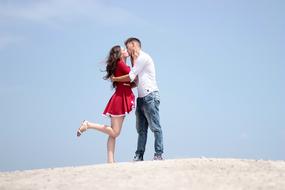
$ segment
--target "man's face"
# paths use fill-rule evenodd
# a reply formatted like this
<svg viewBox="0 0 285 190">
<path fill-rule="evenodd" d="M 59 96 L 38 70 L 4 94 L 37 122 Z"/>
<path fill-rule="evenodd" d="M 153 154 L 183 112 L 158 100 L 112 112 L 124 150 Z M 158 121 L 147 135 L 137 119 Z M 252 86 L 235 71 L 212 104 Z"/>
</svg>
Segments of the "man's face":
<svg viewBox="0 0 285 190">
<path fill-rule="evenodd" d="M 132 55 L 135 49 L 135 44 L 133 42 L 129 42 L 131 43 L 128 43 L 126 47 L 127 47 L 127 52 L 128 50 L 129 55 Z"/>
</svg>

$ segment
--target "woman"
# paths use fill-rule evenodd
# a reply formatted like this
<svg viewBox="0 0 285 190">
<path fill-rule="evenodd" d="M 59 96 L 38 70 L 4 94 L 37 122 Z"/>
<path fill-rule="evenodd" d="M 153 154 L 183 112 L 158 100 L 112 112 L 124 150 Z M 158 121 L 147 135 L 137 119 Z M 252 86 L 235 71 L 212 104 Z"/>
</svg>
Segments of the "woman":
<svg viewBox="0 0 285 190">
<path fill-rule="evenodd" d="M 132 91 L 130 83 L 126 83 L 116 82 L 118 83 L 113 83 L 113 87 L 116 89 L 113 95 L 109 101 L 103 113 L 105 116 L 109 116 L 111 120 L 111 126 L 94 123 L 84 120 L 81 125 L 77 132 L 78 137 L 84 132 L 88 129 L 95 129 L 109 135 L 107 143 L 107 163 L 114 163 L 115 161 L 114 156 L 116 139 L 119 135 L 122 127 L 125 116 L 134 108 L 135 97 Z M 117 45 L 112 48 L 109 53 L 107 60 L 106 71 L 107 73 L 104 79 L 107 80 L 114 75 L 115 76 L 120 76 L 128 74 L 130 72 L 130 68 L 126 64 L 126 60 L 129 55 L 126 50 Z"/>
</svg>

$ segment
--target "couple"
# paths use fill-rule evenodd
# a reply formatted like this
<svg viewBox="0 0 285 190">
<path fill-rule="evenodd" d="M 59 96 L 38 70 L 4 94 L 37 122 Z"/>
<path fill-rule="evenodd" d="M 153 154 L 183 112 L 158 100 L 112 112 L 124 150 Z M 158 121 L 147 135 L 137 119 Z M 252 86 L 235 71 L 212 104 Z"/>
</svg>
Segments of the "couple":
<svg viewBox="0 0 285 190">
<path fill-rule="evenodd" d="M 160 98 L 155 76 L 155 68 L 152 58 L 147 54 L 141 50 L 141 43 L 139 39 L 133 37 L 126 40 L 125 43 L 127 50 L 119 46 L 114 46 L 109 53 L 106 64 L 106 71 L 107 73 L 104 79 L 111 79 L 114 88 L 116 89 L 113 95 L 109 101 L 103 113 L 105 115 L 110 117 L 111 121 L 111 126 L 94 123 L 84 120 L 77 132 L 78 137 L 88 129 L 95 129 L 104 133 L 109 136 L 107 143 L 107 163 L 115 163 L 114 155 L 116 138 L 119 136 L 125 116 L 134 108 L 135 97 L 132 91 L 133 87 L 137 86 L 138 94 L 136 109 L 136 127 L 138 135 L 137 148 L 133 161 L 143 161 L 143 157 L 147 140 L 148 126 L 154 134 L 155 140 L 154 144 L 155 152 L 153 160 L 163 160 L 162 156 L 163 150 L 163 141 L 162 130 L 160 125 L 159 110 Z M 132 68 L 126 65 L 126 59 L 130 56 Z"/>
</svg>

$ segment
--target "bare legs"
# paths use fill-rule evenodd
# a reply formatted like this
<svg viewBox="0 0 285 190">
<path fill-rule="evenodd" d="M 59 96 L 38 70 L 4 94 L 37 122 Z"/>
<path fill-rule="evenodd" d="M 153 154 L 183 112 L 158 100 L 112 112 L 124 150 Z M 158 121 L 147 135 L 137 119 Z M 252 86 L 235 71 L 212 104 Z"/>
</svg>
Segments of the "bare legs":
<svg viewBox="0 0 285 190">
<path fill-rule="evenodd" d="M 110 136 L 108 137 L 107 146 L 107 162 L 110 163 L 114 163 L 115 161 L 114 155 L 115 153 L 115 148 L 116 138 L 114 138 Z"/>
<path fill-rule="evenodd" d="M 113 135 L 109 135 L 109 137 L 107 143 L 107 162 L 110 163 L 114 163 L 115 161 L 114 157 L 115 149 L 116 137 L 118 137 L 121 131 L 122 125 L 124 120 L 124 116 L 122 117 L 112 117 L 111 120 L 111 129 L 113 129 Z"/>
<path fill-rule="evenodd" d="M 88 122 L 86 123 L 87 127 L 86 129 L 94 129 L 109 135 L 109 137 L 107 143 L 107 162 L 109 163 L 113 163 L 116 161 L 114 160 L 115 146 L 116 138 L 118 137 L 121 131 L 122 125 L 124 120 L 124 116 L 120 116 L 122 117 L 111 117 L 111 126 L 94 123 Z M 82 124 L 79 130 L 83 131 L 85 131 L 80 129 L 84 129 L 84 127 Z"/>
</svg>

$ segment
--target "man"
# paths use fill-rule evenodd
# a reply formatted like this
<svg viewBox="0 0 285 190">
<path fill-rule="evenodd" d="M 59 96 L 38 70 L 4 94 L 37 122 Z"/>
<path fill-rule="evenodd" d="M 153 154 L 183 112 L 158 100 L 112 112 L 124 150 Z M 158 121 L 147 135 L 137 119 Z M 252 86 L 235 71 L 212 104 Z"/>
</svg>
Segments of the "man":
<svg viewBox="0 0 285 190">
<path fill-rule="evenodd" d="M 163 138 L 162 131 L 160 123 L 159 110 L 160 101 L 159 90 L 156 83 L 154 62 L 150 56 L 141 50 L 141 43 L 139 39 L 135 38 L 128 38 L 125 42 L 128 52 L 131 56 L 131 60 L 133 66 L 129 74 L 119 77 L 113 77 L 112 80 L 116 82 L 133 82 L 136 78 L 138 79 L 137 84 L 138 96 L 137 100 L 136 117 L 136 127 L 138 135 L 137 149 L 135 153 L 134 161 L 143 161 L 143 157 L 147 140 L 148 126 L 154 134 L 155 140 L 154 144 L 155 152 L 153 160 L 163 160 L 162 156 L 163 152 Z"/>
</svg>

